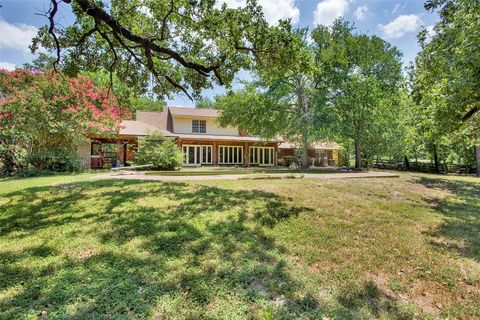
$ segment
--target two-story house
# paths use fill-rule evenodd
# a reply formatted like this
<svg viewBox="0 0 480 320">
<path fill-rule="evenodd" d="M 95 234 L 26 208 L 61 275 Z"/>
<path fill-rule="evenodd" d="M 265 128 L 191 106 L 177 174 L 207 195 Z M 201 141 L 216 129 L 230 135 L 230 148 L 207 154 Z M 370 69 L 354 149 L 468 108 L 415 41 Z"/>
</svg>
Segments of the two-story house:
<svg viewBox="0 0 480 320">
<path fill-rule="evenodd" d="M 264 166 L 277 166 L 279 155 L 291 155 L 296 146 L 278 139 L 266 140 L 256 136 L 251 136 L 232 126 L 222 127 L 217 123 L 218 113 L 215 109 L 198 109 L 178 107 L 165 107 L 162 112 L 151 112 L 137 111 L 136 120 L 127 120 L 122 122 L 120 131 L 116 137 L 107 139 L 103 138 L 93 139 L 90 145 L 80 149 L 80 154 L 85 166 L 94 168 L 101 167 L 107 162 L 117 165 L 125 165 L 134 159 L 138 139 L 146 136 L 153 131 L 161 131 L 167 139 L 173 139 L 184 154 L 184 166 L 215 165 Z M 327 159 L 327 155 L 333 155 L 333 150 L 338 150 L 338 146 L 329 146 L 322 144 L 321 148 L 327 149 L 331 151 L 319 150 L 311 149 L 314 158 L 321 154 L 325 164 L 336 165 L 337 160 Z M 98 151 L 102 145 L 102 152 Z"/>
</svg>

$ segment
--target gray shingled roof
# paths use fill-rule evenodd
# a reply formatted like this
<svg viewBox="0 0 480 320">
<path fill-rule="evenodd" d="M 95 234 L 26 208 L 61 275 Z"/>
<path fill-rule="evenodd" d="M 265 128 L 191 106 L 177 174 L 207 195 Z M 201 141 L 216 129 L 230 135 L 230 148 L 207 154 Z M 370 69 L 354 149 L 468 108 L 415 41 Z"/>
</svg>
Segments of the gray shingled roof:
<svg viewBox="0 0 480 320">
<path fill-rule="evenodd" d="M 168 108 L 170 112 L 173 116 L 191 116 L 198 117 L 215 118 L 219 116 L 218 111 L 214 109 L 198 109 L 194 108 L 174 107 L 168 107 Z"/>
<path fill-rule="evenodd" d="M 128 135 L 141 136 L 145 136 L 149 134 L 149 132 L 157 131 L 161 132 L 166 136 L 174 136 L 171 132 L 162 129 L 158 127 L 141 121 L 129 120 L 122 120 L 121 125 L 119 132 L 120 135 Z"/>
</svg>

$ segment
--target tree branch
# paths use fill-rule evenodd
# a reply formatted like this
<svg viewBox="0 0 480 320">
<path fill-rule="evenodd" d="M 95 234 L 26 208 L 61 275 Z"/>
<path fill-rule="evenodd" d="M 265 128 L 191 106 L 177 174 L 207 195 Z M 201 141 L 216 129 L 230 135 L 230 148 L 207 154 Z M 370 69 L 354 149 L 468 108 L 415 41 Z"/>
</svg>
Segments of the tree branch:
<svg viewBox="0 0 480 320">
<path fill-rule="evenodd" d="M 53 65 L 53 68 L 56 72 L 57 70 L 56 68 L 60 61 L 61 52 L 60 45 L 59 41 L 54 31 L 55 29 L 55 23 L 54 18 L 56 13 L 58 9 L 58 4 L 56 0 L 51 0 L 52 5 L 53 7 L 49 9 L 49 15 L 48 17 L 50 25 L 49 26 L 48 32 L 52 37 L 55 43 L 56 51 L 56 60 Z"/>
<path fill-rule="evenodd" d="M 133 33 L 122 25 L 115 19 L 103 10 L 89 0 L 75 0 L 78 4 L 81 10 L 86 14 L 97 20 L 101 21 L 110 27 L 113 31 L 130 41 L 149 48 L 151 51 L 169 56 L 186 68 L 192 69 L 204 76 L 206 76 L 210 73 L 220 68 L 221 63 L 214 64 L 206 66 L 195 62 L 188 61 L 177 52 L 169 48 L 158 45 L 151 39 L 140 36 Z"/>
<path fill-rule="evenodd" d="M 480 111 L 480 108 L 477 106 L 471 109 L 461 118 L 462 122 L 465 122 L 471 118 L 476 113 Z"/>
</svg>

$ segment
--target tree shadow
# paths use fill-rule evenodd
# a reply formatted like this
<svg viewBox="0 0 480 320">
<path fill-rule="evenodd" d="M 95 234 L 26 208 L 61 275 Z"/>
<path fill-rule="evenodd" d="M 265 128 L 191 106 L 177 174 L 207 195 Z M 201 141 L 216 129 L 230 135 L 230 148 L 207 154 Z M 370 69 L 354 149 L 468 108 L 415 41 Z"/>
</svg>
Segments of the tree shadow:
<svg viewBox="0 0 480 320">
<path fill-rule="evenodd" d="M 400 307 L 397 299 L 382 291 L 373 280 L 363 282 L 361 285 L 354 285 L 347 287 L 342 290 L 337 298 L 343 308 L 338 311 L 338 317 L 345 319 L 370 318 L 372 317 L 382 319 L 386 317 L 392 317 L 395 319 L 414 319 L 415 315 Z"/>
<path fill-rule="evenodd" d="M 281 255 L 284 250 L 269 233 L 269 229 L 281 221 L 312 209 L 293 205 L 289 200 L 273 193 L 258 191 L 233 190 L 209 186 L 124 180 L 102 180 L 54 186 L 29 188 L 5 195 L 11 200 L 2 206 L 0 217 L 0 240 L 19 241 L 22 245 L 10 251 L 0 251 L 0 288 L 7 292 L 0 304 L 4 318 L 16 318 L 25 314 L 46 311 L 51 318 L 89 319 L 119 317 L 125 318 L 168 317 L 174 315 L 179 318 L 230 317 L 242 318 L 272 309 L 277 314 L 317 314 L 322 313 L 318 305 L 297 294 L 298 284 L 289 275 Z M 40 240 L 46 244 L 29 246 L 25 244 Z M 54 236 L 62 232 L 62 242 L 55 241 Z"/>
<path fill-rule="evenodd" d="M 437 228 L 428 232 L 429 235 L 436 239 L 432 244 L 446 250 L 453 251 L 463 256 L 472 258 L 480 262 L 480 183 L 478 183 L 421 177 L 415 181 L 429 188 L 446 190 L 453 195 L 433 200 L 433 204 L 436 210 L 445 217 L 444 222 Z"/>
</svg>

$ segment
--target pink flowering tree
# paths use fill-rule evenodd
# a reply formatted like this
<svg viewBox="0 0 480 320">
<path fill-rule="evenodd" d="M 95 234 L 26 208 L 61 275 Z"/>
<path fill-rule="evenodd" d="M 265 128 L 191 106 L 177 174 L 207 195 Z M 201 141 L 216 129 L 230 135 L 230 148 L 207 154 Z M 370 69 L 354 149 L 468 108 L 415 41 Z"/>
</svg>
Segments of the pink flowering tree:
<svg viewBox="0 0 480 320">
<path fill-rule="evenodd" d="M 74 78 L 64 77 L 49 70 L 27 71 L 20 68 L 13 71 L 0 70 L 0 161 L 4 171 L 12 171 L 29 166 L 33 166 L 40 169 L 61 170 L 74 169 L 76 161 L 76 148 L 91 135 L 99 135 L 114 134 L 119 128 L 121 119 L 131 117 L 128 109 L 122 107 L 113 93 L 109 92 L 107 88 L 95 86 L 90 78 L 82 76 Z"/>
</svg>

